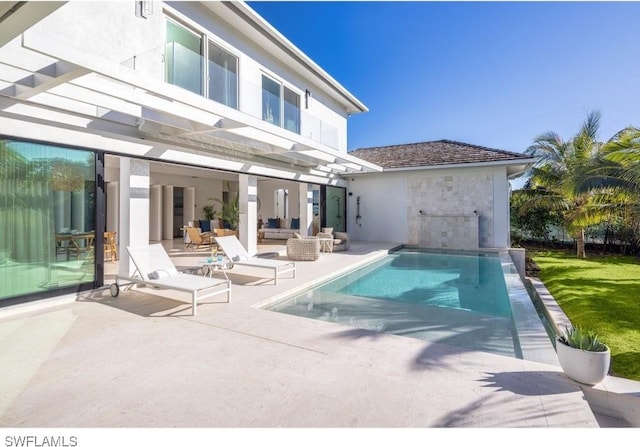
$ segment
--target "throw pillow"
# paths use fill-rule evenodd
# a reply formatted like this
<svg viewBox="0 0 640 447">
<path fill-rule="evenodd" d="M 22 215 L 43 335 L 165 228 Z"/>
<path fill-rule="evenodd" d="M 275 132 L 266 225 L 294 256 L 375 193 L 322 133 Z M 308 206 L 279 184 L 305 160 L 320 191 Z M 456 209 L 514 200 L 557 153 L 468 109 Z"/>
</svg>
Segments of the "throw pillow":
<svg viewBox="0 0 640 447">
<path fill-rule="evenodd" d="M 277 218 L 268 218 L 267 227 L 268 228 L 274 229 L 279 228 L 279 219 Z"/>
<path fill-rule="evenodd" d="M 330 235 L 333 233 L 333 227 L 323 227 L 322 230 L 322 232 Z"/>
<path fill-rule="evenodd" d="M 203 233 L 204 232 L 210 232 L 211 230 L 210 220 L 201 220 L 200 223 L 200 227 Z"/>
<path fill-rule="evenodd" d="M 148 274 L 149 279 L 159 279 L 168 278 L 177 274 L 177 270 L 174 268 L 170 268 L 172 269 L 160 269 L 153 271 Z"/>
<path fill-rule="evenodd" d="M 300 218 L 292 218 L 291 221 L 291 229 L 300 229 Z"/>
</svg>

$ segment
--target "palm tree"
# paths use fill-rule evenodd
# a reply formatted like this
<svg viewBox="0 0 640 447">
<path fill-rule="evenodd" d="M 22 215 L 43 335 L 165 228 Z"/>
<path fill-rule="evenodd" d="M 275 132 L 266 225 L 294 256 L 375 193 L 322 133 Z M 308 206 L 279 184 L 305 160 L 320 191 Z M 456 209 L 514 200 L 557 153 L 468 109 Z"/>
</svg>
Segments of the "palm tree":
<svg viewBox="0 0 640 447">
<path fill-rule="evenodd" d="M 640 227 L 640 129 L 635 127 L 627 127 L 614 136 L 602 149 L 604 168 L 599 173 L 600 181 L 603 185 L 600 192 L 607 197 L 598 197 L 597 201 L 613 213 L 616 217 L 632 235 L 632 242 L 636 244 L 640 243 L 638 234 Z"/>
<path fill-rule="evenodd" d="M 562 210 L 566 227 L 576 238 L 577 257 L 586 257 L 585 246 L 585 227 L 603 220 L 605 215 L 595 212 L 598 208 L 593 208 L 593 196 L 590 185 L 594 180 L 592 173 L 598 166 L 602 144 L 596 140 L 601 117 L 599 112 L 591 111 L 580 129 L 572 139 L 565 141 L 556 132 L 548 132 L 537 137 L 526 152 L 538 159 L 530 172 L 530 183 L 532 188 L 543 190 L 545 194 L 539 196 L 548 203 L 553 201 L 555 209 Z"/>
</svg>

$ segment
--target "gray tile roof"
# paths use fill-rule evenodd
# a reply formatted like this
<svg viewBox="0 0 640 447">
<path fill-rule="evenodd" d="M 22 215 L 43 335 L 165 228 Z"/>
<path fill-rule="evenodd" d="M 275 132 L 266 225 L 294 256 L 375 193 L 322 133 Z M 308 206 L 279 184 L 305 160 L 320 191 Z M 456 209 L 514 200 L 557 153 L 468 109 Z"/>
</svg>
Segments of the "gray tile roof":
<svg viewBox="0 0 640 447">
<path fill-rule="evenodd" d="M 525 154 L 516 153 L 448 140 L 435 141 L 358 149 L 348 152 L 352 155 L 380 166 L 386 169 L 420 167 L 443 165 L 521 160 L 528 160 L 532 158 Z"/>
</svg>

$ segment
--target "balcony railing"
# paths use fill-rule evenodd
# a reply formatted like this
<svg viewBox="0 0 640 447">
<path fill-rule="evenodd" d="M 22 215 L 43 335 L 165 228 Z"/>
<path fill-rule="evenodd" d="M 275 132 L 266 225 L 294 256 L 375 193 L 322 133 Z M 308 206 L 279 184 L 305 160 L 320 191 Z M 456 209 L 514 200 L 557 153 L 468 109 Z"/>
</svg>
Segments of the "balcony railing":
<svg viewBox="0 0 640 447">
<path fill-rule="evenodd" d="M 203 56 L 188 49 L 176 43 L 171 43 L 163 47 L 158 47 L 135 56 L 121 63 L 136 71 L 181 87 L 200 95 L 204 93 L 204 85 L 202 64 L 207 62 Z M 300 121 L 297 126 L 291 121 L 291 117 L 281 117 L 279 123 L 289 123 L 284 127 L 279 125 L 277 120 L 272 121 L 273 125 L 292 132 L 334 149 L 339 149 L 339 133 L 338 128 L 313 115 L 310 110 L 300 108 Z M 238 84 L 238 95 L 241 99 L 239 111 L 255 118 L 268 122 L 263 116 L 262 109 L 262 89 L 260 73 L 255 73 L 255 79 L 239 75 Z M 305 99 L 301 97 L 301 105 Z M 284 104 L 279 109 L 283 110 Z"/>
</svg>

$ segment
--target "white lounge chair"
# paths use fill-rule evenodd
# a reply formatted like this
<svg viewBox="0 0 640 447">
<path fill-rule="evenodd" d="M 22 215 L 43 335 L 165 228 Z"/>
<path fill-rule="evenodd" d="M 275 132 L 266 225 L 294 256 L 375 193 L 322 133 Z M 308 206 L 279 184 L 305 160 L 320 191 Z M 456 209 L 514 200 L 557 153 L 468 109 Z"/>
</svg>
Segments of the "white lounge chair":
<svg viewBox="0 0 640 447">
<path fill-rule="evenodd" d="M 236 236 L 221 236 L 219 237 L 214 237 L 215 241 L 225 254 L 235 265 L 269 269 L 273 271 L 274 275 L 274 283 L 277 284 L 278 279 L 281 275 L 289 272 L 293 272 L 293 279 L 296 275 L 296 269 L 295 262 L 267 259 L 250 256 Z"/>
<path fill-rule="evenodd" d="M 117 275 L 115 283 L 111 285 L 110 292 L 113 297 L 118 297 L 121 281 L 136 284 L 145 284 L 164 289 L 168 289 L 191 293 L 192 299 L 192 315 L 195 316 L 197 312 L 197 301 L 220 294 L 227 293 L 227 302 L 230 302 L 231 288 L 231 283 L 224 272 L 225 279 L 208 277 L 178 272 L 164 248 L 161 244 L 152 244 L 147 246 L 131 247 L 125 247 L 135 267 L 135 271 L 132 276 L 125 276 Z"/>
</svg>

